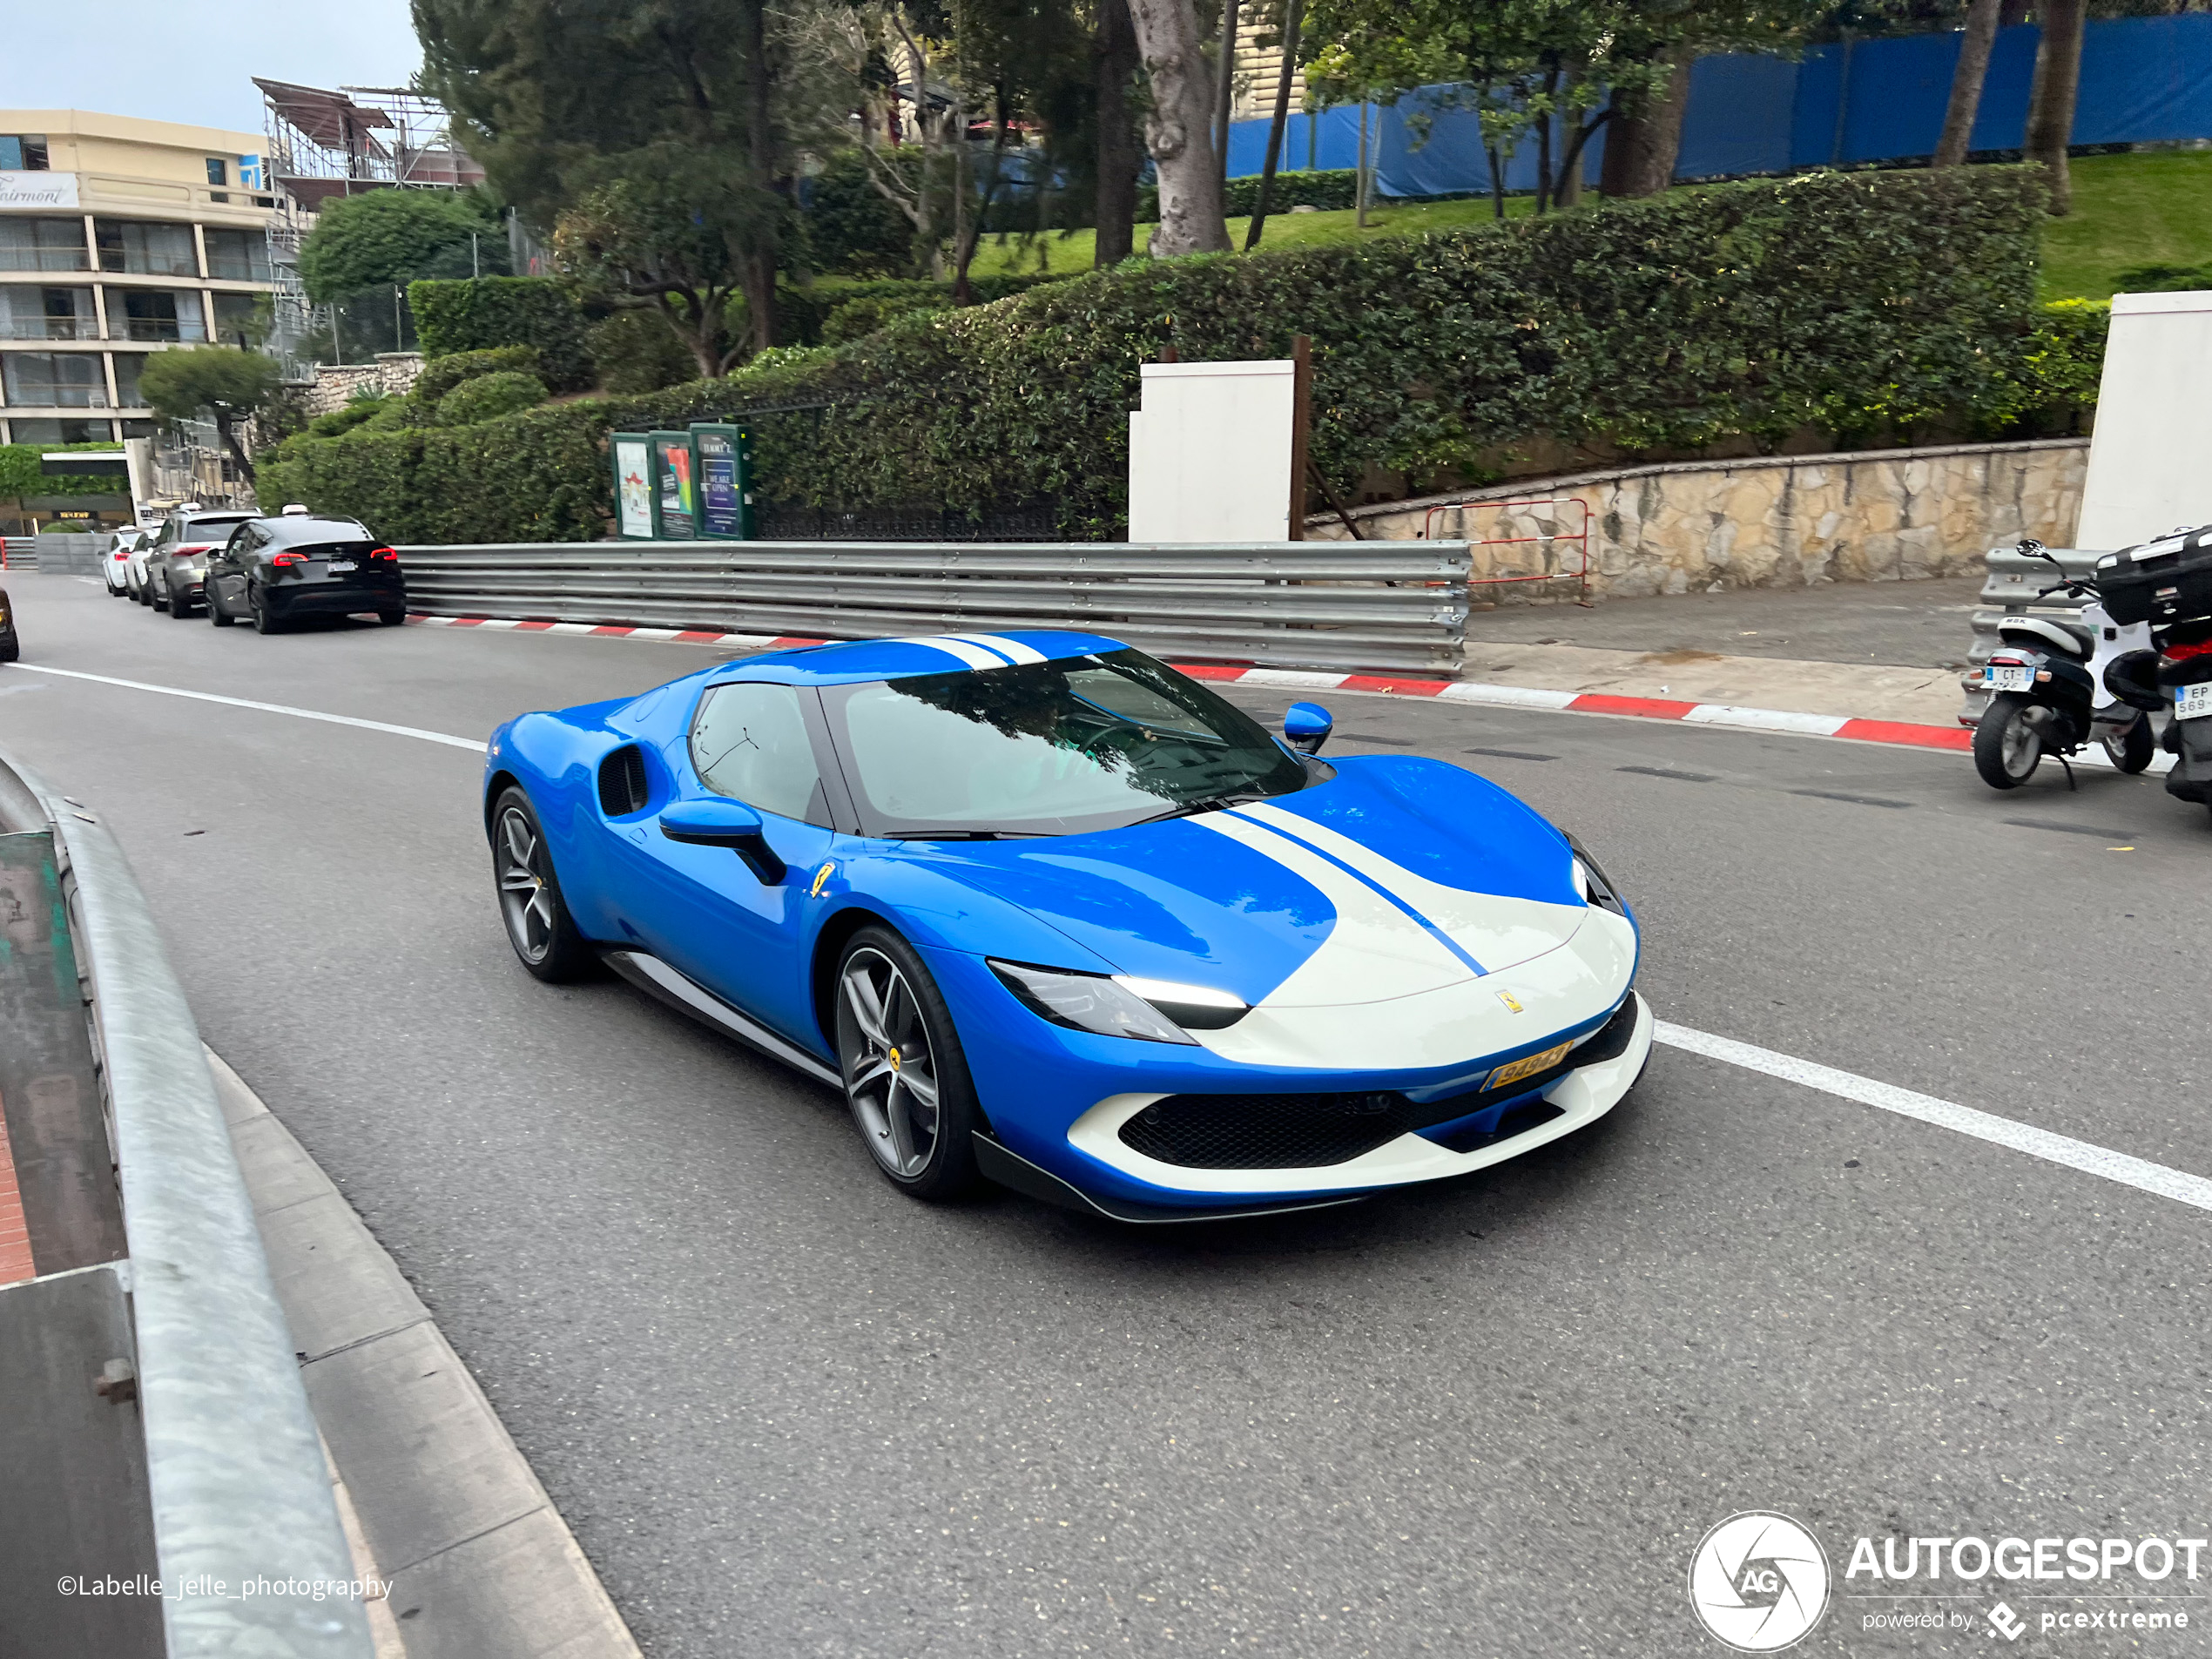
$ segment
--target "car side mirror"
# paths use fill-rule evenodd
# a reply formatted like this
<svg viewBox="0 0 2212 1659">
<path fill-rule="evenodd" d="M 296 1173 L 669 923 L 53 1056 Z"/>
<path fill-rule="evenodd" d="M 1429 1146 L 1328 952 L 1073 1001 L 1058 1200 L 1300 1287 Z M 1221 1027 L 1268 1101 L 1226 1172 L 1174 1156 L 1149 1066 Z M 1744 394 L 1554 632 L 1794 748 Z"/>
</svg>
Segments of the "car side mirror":
<svg viewBox="0 0 2212 1659">
<path fill-rule="evenodd" d="M 685 844 L 728 847 L 734 851 L 765 886 L 782 881 L 787 868 L 766 844 L 762 819 L 757 811 L 734 799 L 717 798 L 674 802 L 661 813 L 658 821 L 664 837 Z"/>
<path fill-rule="evenodd" d="M 1285 713 L 1283 729 L 1285 741 L 1292 748 L 1305 754 L 1317 754 L 1332 732 L 1332 717 L 1326 709 L 1314 703 L 1302 701 L 1291 705 Z"/>
</svg>

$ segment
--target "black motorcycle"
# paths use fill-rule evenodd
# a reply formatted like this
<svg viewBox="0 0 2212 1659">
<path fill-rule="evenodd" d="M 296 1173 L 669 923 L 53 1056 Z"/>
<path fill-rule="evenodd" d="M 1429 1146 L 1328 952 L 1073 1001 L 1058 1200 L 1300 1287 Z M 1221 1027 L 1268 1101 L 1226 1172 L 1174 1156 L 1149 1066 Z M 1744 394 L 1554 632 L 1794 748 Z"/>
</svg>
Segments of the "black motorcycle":
<svg viewBox="0 0 2212 1659">
<path fill-rule="evenodd" d="M 2149 718 L 2137 707 L 2112 698 L 2100 672 L 2105 664 L 2149 643 L 2146 626 L 2116 624 L 2106 612 L 2095 579 L 2067 577 L 2039 541 L 2020 542 L 2019 553 L 2050 561 L 2063 578 L 2034 596 L 2040 600 L 2056 595 L 2082 601 L 2080 618 L 2007 615 L 1999 622 L 2000 643 L 1984 668 L 1983 684 L 1992 695 L 1974 729 L 1973 752 L 1978 774 L 1992 788 L 2009 791 L 2027 783 L 2047 752 L 2059 759 L 2074 784 L 2069 758 L 2095 741 L 2120 772 L 2138 774 L 2149 765 L 2156 748 Z"/>
</svg>

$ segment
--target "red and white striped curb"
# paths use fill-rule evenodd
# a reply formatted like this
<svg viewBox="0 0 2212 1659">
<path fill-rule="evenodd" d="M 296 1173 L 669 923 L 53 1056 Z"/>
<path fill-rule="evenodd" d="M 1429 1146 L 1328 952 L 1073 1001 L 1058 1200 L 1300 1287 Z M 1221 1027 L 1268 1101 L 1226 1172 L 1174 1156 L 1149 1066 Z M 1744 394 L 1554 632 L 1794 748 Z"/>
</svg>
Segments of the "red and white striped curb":
<svg viewBox="0 0 2212 1659">
<path fill-rule="evenodd" d="M 1718 726 L 1953 751 L 1970 750 L 1973 734 L 1965 728 L 1599 693 L 1581 693 L 1468 682 L 1213 664 L 1177 664 L 1194 679 L 1308 691 L 1338 691 L 1435 698 L 1448 703 L 1658 718 Z M 430 625 L 635 638 L 763 651 L 820 645 L 822 639 L 569 623 L 410 615 L 409 623 Z"/>
</svg>

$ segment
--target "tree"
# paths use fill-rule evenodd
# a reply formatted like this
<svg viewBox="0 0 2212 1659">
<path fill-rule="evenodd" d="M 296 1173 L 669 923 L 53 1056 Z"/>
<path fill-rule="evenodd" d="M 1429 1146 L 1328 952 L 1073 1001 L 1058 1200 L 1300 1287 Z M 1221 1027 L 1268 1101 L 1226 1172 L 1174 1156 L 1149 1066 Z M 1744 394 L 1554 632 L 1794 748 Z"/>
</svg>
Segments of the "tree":
<svg viewBox="0 0 2212 1659">
<path fill-rule="evenodd" d="M 402 283 L 429 273 L 423 268 L 448 249 L 469 250 L 471 236 L 493 242 L 498 273 L 505 273 L 505 242 L 489 204 L 475 193 L 426 189 L 384 188 L 334 199 L 323 208 L 300 248 L 300 271 L 310 300 L 323 305 L 370 288 Z"/>
<path fill-rule="evenodd" d="M 1207 71 L 1193 0 L 1128 0 L 1129 10 L 1152 95 L 1145 125 L 1146 142 L 1158 174 L 1159 218 L 1149 250 L 1156 257 L 1229 250 L 1221 173 L 1211 136 L 1213 91 Z"/>
<path fill-rule="evenodd" d="M 1096 92 L 1095 140 L 1096 197 L 1095 266 L 1103 268 L 1131 257 L 1141 158 L 1130 94 L 1142 62 L 1127 0 L 1098 0 L 1094 57 Z"/>
<path fill-rule="evenodd" d="M 1286 129 L 1291 89 L 1296 71 L 1303 18 L 1304 0 L 1285 0 L 1286 9 L 1280 37 L 1280 66 L 1258 199 L 1248 228 L 1244 246 L 1247 253 L 1258 246 L 1271 207 L 1272 189 Z"/>
<path fill-rule="evenodd" d="M 756 196 L 708 158 L 671 147 L 656 165 L 636 165 L 632 174 L 591 190 L 556 223 L 551 247 L 560 271 L 586 291 L 621 306 L 657 307 L 691 354 L 703 379 L 721 375 L 747 354 L 745 343 L 725 343 L 731 301 L 747 289 L 750 273 L 744 251 L 752 238 L 749 215 L 759 208 Z M 645 161 L 649 152 L 638 152 L 632 162 Z"/>
<path fill-rule="evenodd" d="M 155 413 L 172 421 L 196 418 L 206 410 L 242 475 L 250 482 L 254 477 L 253 465 L 241 442 L 242 423 L 274 404 L 280 384 L 280 365 L 265 355 L 218 345 L 152 354 L 140 374 L 141 393 Z"/>
<path fill-rule="evenodd" d="M 2002 0 L 1970 0 L 1943 129 L 1932 163 L 1938 168 L 1960 165 L 1966 161 L 1999 21 Z"/>
<path fill-rule="evenodd" d="M 423 83 L 456 115 L 463 140 L 501 193 L 538 226 L 550 226 L 597 191 L 619 185 L 635 185 L 639 199 L 687 187 L 694 178 L 724 206 L 714 221 L 742 278 L 752 346 L 773 344 L 775 278 L 795 185 L 785 164 L 784 37 L 771 29 L 765 0 L 601 0 L 587 7 L 562 0 L 411 0 L 424 57 Z"/>
<path fill-rule="evenodd" d="M 2050 211 L 2054 216 L 2066 216 L 2070 211 L 2071 199 L 2068 152 L 2074 117 L 2086 20 L 2086 0 L 2043 0 L 2040 9 L 2042 32 L 2035 62 L 2024 145 L 2024 155 L 2050 169 Z"/>
</svg>

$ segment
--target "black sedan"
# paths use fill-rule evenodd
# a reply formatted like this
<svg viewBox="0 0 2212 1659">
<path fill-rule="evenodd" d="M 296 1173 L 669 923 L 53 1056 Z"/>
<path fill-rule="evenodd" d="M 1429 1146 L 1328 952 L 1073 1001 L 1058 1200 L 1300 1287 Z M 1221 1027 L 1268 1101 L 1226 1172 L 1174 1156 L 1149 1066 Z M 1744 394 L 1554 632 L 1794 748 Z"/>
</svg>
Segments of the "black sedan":
<svg viewBox="0 0 2212 1659">
<path fill-rule="evenodd" d="M 219 628 L 248 618 L 260 633 L 280 631 L 307 617 L 374 613 L 386 626 L 403 624 L 407 610 L 404 582 L 396 553 L 354 520 L 294 513 L 248 519 L 208 561 L 206 592 L 210 621 Z"/>
<path fill-rule="evenodd" d="M 0 663 L 17 661 L 19 655 L 19 645 L 11 607 L 5 590 L 0 590 Z"/>
</svg>

